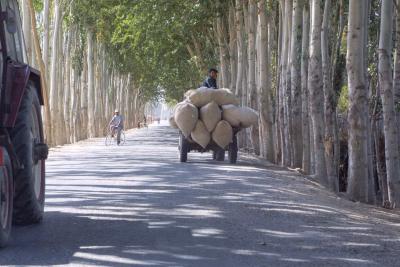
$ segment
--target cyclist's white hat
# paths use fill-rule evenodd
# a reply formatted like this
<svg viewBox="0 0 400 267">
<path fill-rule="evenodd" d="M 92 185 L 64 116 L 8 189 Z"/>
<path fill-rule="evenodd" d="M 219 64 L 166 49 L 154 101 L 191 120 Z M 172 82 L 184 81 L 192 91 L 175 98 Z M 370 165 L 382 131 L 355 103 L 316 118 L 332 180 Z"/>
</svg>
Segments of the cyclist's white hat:
<svg viewBox="0 0 400 267">
<path fill-rule="evenodd" d="M 119 110 L 117 109 L 115 109 L 114 113 L 119 113 Z"/>
</svg>

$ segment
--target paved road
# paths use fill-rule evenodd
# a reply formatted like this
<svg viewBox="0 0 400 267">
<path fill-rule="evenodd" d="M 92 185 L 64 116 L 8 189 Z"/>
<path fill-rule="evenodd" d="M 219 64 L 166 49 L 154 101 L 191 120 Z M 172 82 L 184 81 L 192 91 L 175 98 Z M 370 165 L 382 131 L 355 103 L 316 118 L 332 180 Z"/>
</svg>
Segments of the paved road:
<svg viewBox="0 0 400 267">
<path fill-rule="evenodd" d="M 292 266 L 400 266 L 400 215 L 340 199 L 300 176 L 281 168 L 271 166 L 266 168 L 243 159 L 235 166 L 211 161 L 209 154 L 189 154 L 189 164 L 179 164 L 177 158 L 177 137 L 175 132 L 166 126 L 128 132 L 126 145 L 121 147 L 105 147 L 101 138 L 55 149 L 51 152 L 48 164 L 47 199 L 45 219 L 42 225 L 14 228 L 12 241 L 9 247 L 0 252 L 0 265 L 45 266 L 62 265 L 87 266 Z"/>
</svg>

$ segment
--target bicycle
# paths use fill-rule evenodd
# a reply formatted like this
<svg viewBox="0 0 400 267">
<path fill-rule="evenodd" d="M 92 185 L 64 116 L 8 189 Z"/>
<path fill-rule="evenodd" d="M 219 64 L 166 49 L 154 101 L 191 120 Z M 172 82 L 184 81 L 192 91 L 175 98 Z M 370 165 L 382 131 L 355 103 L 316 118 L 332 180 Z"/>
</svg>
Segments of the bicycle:
<svg viewBox="0 0 400 267">
<path fill-rule="evenodd" d="M 112 135 L 112 131 L 113 130 L 109 129 L 105 138 L 105 144 L 106 146 L 110 146 L 114 144 L 118 145 L 122 145 L 124 145 L 126 141 L 125 137 L 125 133 L 123 129 L 121 129 L 120 134 L 120 140 L 119 144 L 118 143 L 118 134 L 116 130 L 114 135 Z"/>
</svg>

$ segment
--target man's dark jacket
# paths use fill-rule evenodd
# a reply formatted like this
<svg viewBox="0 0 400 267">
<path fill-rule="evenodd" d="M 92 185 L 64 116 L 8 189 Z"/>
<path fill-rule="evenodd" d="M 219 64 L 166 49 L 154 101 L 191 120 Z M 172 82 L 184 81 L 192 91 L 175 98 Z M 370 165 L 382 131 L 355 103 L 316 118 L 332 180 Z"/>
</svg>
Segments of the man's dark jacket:
<svg viewBox="0 0 400 267">
<path fill-rule="evenodd" d="M 208 78 L 204 81 L 202 86 L 204 87 L 218 89 L 217 83 L 216 79 L 213 78 L 209 76 L 210 77 L 206 77 Z"/>
</svg>

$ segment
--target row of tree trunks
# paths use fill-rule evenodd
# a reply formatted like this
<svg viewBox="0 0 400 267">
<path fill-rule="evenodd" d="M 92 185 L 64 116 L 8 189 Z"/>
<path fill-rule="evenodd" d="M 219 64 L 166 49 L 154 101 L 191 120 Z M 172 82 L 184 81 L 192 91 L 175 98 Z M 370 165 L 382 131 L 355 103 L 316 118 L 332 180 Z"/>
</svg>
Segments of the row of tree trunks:
<svg viewBox="0 0 400 267">
<path fill-rule="evenodd" d="M 120 109 L 122 114 L 125 118 L 125 128 L 132 128 L 137 125 L 135 113 L 142 113 L 143 105 L 135 105 L 135 100 L 138 96 L 138 89 L 134 88 L 131 76 L 119 74 L 112 62 L 108 62 L 104 45 L 98 43 L 95 32 L 89 29 L 83 32 L 76 24 L 63 25 L 64 16 L 68 10 L 67 2 L 59 0 L 51 1 L 45 0 L 43 12 L 43 40 L 39 40 L 33 1 L 21 1 L 23 20 L 23 30 L 25 34 L 25 43 L 28 49 L 27 54 L 29 62 L 40 69 L 42 77 L 42 90 L 45 102 L 44 115 L 45 134 L 47 143 L 51 145 L 61 145 L 105 134 L 105 128 L 116 108 Z M 86 40 L 81 39 L 85 34 Z M 110 76 L 109 73 L 116 73 Z"/>
</svg>

